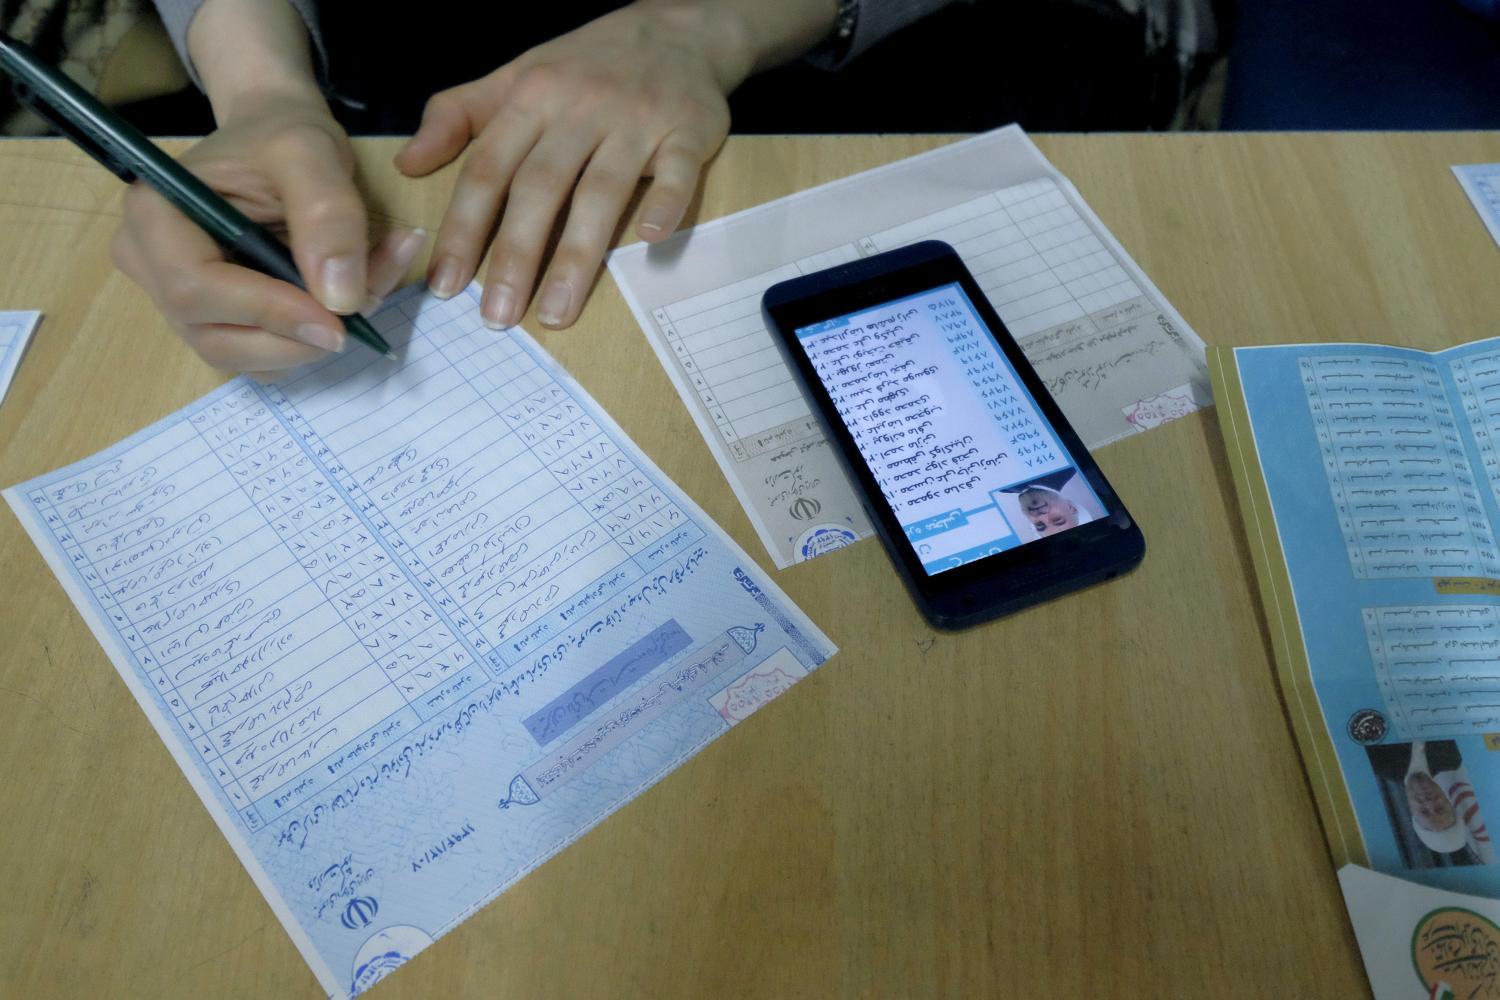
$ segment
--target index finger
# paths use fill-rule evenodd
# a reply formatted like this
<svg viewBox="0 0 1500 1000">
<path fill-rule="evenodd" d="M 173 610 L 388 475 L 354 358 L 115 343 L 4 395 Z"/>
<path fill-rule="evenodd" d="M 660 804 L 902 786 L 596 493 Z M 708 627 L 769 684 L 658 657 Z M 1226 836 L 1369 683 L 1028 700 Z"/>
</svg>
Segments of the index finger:
<svg viewBox="0 0 1500 1000">
<path fill-rule="evenodd" d="M 261 327 L 277 335 L 325 349 L 338 349 L 344 340 L 340 321 L 306 292 L 293 285 L 226 261 L 216 243 L 178 210 L 149 189 L 132 190 L 127 197 L 125 238 L 117 242 L 117 259 L 125 271 L 146 289 L 163 313 L 176 325 L 221 324 Z"/>
<path fill-rule="evenodd" d="M 287 131 L 275 140 L 275 148 L 267 151 L 266 167 L 284 203 L 293 256 L 306 283 L 320 302 L 335 313 L 357 312 L 366 297 L 366 260 L 368 253 L 368 225 L 363 201 L 340 157 L 340 149 L 334 137 L 314 126 Z"/>
</svg>

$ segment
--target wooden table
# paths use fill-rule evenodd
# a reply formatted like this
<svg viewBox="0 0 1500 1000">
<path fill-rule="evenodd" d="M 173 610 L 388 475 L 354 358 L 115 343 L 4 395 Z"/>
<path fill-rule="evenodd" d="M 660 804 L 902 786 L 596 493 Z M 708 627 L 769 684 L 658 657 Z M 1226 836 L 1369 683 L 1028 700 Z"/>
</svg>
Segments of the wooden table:
<svg viewBox="0 0 1500 1000">
<path fill-rule="evenodd" d="M 866 543 L 775 575 L 842 649 L 831 662 L 499 898 L 379 987 L 381 997 L 766 996 L 1349 997 L 1368 991 L 1276 684 L 1219 432 L 1211 410 L 1102 450 L 1098 458 L 1148 535 L 1149 557 L 1129 578 L 957 635 L 935 635 L 914 611 L 878 545 Z M 17 521 L 0 514 L 0 844 L 1 997 L 318 996 L 316 982 Z M 1450 163 L 1500 160 L 1500 135 L 1305 135 L 1041 136 L 1039 143 L 1207 342 L 1226 344 L 1355 339 L 1437 348 L 1500 332 L 1500 256 L 1447 170 Z M 91 454 L 222 382 L 176 340 L 141 292 L 111 268 L 107 242 L 118 221 L 119 184 L 65 144 L 14 141 L 0 144 L 0 309 L 42 308 L 47 317 L 0 412 L 0 483 L 11 484 Z M 526 324 L 688 493 L 769 569 L 765 553 L 609 277 L 604 276 L 575 329 L 554 334 Z M 706 219 L 943 143 L 934 137 L 733 138 L 712 167 L 694 217 Z M 395 141 L 360 142 L 361 170 L 378 215 L 435 229 L 454 173 L 405 181 L 388 165 Z"/>
</svg>

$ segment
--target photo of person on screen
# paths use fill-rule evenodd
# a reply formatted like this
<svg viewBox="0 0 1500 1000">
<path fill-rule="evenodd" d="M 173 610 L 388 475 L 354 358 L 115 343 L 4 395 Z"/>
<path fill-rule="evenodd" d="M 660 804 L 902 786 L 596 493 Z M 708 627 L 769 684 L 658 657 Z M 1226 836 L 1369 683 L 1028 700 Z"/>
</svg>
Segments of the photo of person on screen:
<svg viewBox="0 0 1500 1000">
<path fill-rule="evenodd" d="M 1030 481 L 1007 487 L 1001 492 L 1006 495 L 1005 514 L 1023 536 L 1029 533 L 1028 541 L 1047 537 L 1091 521 L 1103 513 L 1075 469 L 1070 468 L 1051 473 Z"/>
<path fill-rule="evenodd" d="M 1023 512 L 1039 536 L 1045 535 L 1077 526 L 1080 522 L 1080 512 L 1078 506 L 1058 492 L 1039 485 L 1026 488 L 1018 497 Z"/>
</svg>

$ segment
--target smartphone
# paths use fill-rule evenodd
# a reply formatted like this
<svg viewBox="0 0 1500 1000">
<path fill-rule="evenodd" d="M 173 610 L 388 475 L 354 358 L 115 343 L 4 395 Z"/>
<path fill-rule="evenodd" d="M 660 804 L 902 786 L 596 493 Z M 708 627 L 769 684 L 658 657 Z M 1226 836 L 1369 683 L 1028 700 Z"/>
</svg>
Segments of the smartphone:
<svg viewBox="0 0 1500 1000">
<path fill-rule="evenodd" d="M 1113 577 L 1134 567 L 1144 556 L 1144 537 L 956 252 L 944 242 L 927 241 L 775 284 L 762 297 L 767 324 L 779 335 L 892 560 L 926 619 L 940 628 L 962 628 Z"/>
</svg>

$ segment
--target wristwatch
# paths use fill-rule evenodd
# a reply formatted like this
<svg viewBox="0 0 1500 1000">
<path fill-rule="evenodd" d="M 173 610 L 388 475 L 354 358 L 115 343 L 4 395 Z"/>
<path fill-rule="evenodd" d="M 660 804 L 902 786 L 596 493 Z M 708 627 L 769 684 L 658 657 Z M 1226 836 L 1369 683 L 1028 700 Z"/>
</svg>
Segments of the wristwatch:
<svg viewBox="0 0 1500 1000">
<path fill-rule="evenodd" d="M 852 45 L 859 14 L 859 0 L 839 0 L 837 13 L 832 31 L 818 46 L 811 55 L 818 61 L 833 64 L 839 63 L 847 56 Z"/>
</svg>

